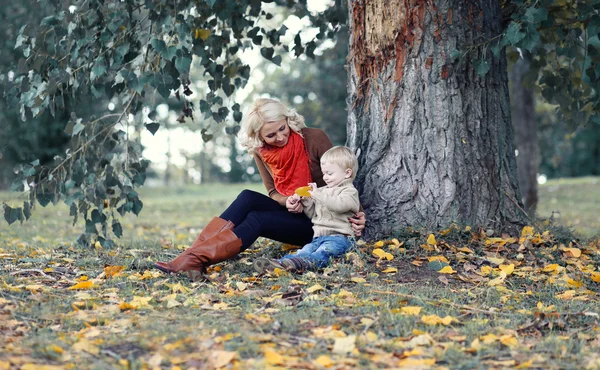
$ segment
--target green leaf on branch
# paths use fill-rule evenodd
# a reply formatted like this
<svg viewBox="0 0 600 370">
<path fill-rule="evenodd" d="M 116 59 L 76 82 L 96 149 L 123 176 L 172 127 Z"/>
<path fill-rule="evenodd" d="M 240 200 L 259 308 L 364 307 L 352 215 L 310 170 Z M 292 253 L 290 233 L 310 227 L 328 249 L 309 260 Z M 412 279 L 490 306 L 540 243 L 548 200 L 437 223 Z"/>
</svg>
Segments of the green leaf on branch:
<svg viewBox="0 0 600 370">
<path fill-rule="evenodd" d="M 511 22 L 507 29 L 505 37 L 509 44 L 515 45 L 526 36 L 524 32 L 521 32 L 521 29 L 520 25 L 514 22 Z"/>
<path fill-rule="evenodd" d="M 72 136 L 75 136 L 81 132 L 85 127 L 82 123 L 79 122 L 75 124 L 72 130 Z"/>
<path fill-rule="evenodd" d="M 94 79 L 96 79 L 102 76 L 107 70 L 107 68 L 104 57 L 99 57 L 94 64 L 92 71 L 94 75 Z"/>
<path fill-rule="evenodd" d="M 175 64 L 176 69 L 182 74 L 186 74 L 189 73 L 190 67 L 192 61 L 191 58 L 187 57 L 177 57 Z"/>
<path fill-rule="evenodd" d="M 36 198 L 38 202 L 42 207 L 46 207 L 52 200 L 53 198 L 53 194 L 49 193 L 43 193 L 39 192 L 37 193 L 36 194 Z"/>
<path fill-rule="evenodd" d="M 160 126 L 160 124 L 156 122 L 150 122 L 152 123 L 145 124 L 146 129 L 153 135 L 156 133 Z"/>
<path fill-rule="evenodd" d="M 18 220 L 22 220 L 23 218 L 22 208 L 12 208 L 5 203 L 3 203 L 4 213 L 4 217 L 5 219 L 8 223 L 10 225 Z"/>
<path fill-rule="evenodd" d="M 112 230 L 115 236 L 116 236 L 119 238 L 121 238 L 123 233 L 122 227 L 120 223 L 118 221 L 114 221 L 112 224 Z"/>
<path fill-rule="evenodd" d="M 272 59 L 274 54 L 274 49 L 271 47 L 267 47 L 269 48 L 261 48 L 260 51 L 261 54 L 265 59 L 270 60 Z"/>
<path fill-rule="evenodd" d="M 26 220 L 29 220 L 31 216 L 31 206 L 29 202 L 25 201 L 23 207 L 23 214 Z"/>
<path fill-rule="evenodd" d="M 485 59 L 479 59 L 474 62 L 474 67 L 476 71 L 480 77 L 484 77 L 490 69 L 491 65 L 489 61 Z"/>
</svg>

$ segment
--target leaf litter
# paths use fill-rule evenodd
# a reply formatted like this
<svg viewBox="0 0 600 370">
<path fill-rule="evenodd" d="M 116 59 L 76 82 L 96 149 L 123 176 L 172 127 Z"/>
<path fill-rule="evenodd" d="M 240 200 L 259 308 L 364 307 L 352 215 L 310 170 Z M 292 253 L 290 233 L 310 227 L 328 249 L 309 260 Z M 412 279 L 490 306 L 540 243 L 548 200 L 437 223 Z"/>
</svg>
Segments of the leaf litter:
<svg viewBox="0 0 600 370">
<path fill-rule="evenodd" d="M 280 271 L 258 276 L 250 266 L 257 256 L 278 257 L 295 248 L 263 240 L 235 260 L 209 268 L 207 281 L 193 283 L 181 276 L 168 277 L 150 268 L 153 261 L 162 253 L 177 254 L 180 246 L 169 242 L 140 252 L 139 244 L 111 250 L 95 249 L 83 250 L 68 246 L 57 248 L 48 240 L 34 245 L 7 237 L 0 245 L 0 261 L 2 265 L 0 303 L 0 369 L 91 368 L 102 366 L 117 368 L 256 368 L 342 369 L 353 368 L 444 368 L 480 366 L 486 368 L 561 368 L 575 364 L 582 369 L 600 366 L 600 329 L 598 313 L 600 239 L 583 244 L 576 240 L 559 242 L 548 232 L 536 232 L 533 227 L 525 227 L 518 238 L 455 227 L 433 233 L 411 232 L 411 236 L 358 244 L 356 249 L 321 271 L 295 275 Z"/>
</svg>

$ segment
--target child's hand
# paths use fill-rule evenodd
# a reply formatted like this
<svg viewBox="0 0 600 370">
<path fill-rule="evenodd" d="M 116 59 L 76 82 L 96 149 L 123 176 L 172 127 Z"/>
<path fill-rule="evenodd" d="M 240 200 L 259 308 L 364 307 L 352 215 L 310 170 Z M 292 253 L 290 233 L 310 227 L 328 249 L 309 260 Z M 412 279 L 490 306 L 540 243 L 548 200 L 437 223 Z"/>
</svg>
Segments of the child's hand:
<svg viewBox="0 0 600 370">
<path fill-rule="evenodd" d="M 317 184 L 313 182 L 314 183 L 309 183 L 308 186 L 312 189 L 308 191 L 311 195 L 312 197 L 312 192 L 314 192 L 317 188 Z"/>
<path fill-rule="evenodd" d="M 303 205 L 300 201 L 300 196 L 296 195 L 292 195 L 294 196 L 289 196 L 286 201 L 286 207 L 290 213 L 302 213 L 303 209 Z"/>
</svg>

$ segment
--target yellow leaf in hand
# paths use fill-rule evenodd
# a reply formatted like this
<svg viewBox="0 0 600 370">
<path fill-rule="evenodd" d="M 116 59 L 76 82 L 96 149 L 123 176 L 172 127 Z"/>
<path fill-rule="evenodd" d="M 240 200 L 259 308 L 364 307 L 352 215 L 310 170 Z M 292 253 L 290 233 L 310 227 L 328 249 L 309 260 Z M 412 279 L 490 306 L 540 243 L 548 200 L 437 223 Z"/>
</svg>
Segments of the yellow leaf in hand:
<svg viewBox="0 0 600 370">
<path fill-rule="evenodd" d="M 72 286 L 67 289 L 69 290 L 89 289 L 95 284 L 91 281 L 82 281 Z"/>
<path fill-rule="evenodd" d="M 452 274 L 456 273 L 456 271 L 452 269 L 452 267 L 448 265 L 444 267 L 440 270 L 437 272 L 444 274 Z"/>
<path fill-rule="evenodd" d="M 302 186 L 304 187 L 300 187 L 295 190 L 295 194 L 296 194 L 303 197 L 309 197 L 311 196 L 309 192 L 310 190 L 311 192 L 311 187 L 309 186 Z"/>
</svg>

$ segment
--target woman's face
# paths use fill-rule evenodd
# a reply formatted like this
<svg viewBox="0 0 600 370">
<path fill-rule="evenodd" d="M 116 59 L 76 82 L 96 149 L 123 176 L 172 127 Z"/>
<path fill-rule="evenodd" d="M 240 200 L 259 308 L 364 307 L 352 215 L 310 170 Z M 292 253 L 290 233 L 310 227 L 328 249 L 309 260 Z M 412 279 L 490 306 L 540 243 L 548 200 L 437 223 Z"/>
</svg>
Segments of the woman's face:
<svg viewBox="0 0 600 370">
<path fill-rule="evenodd" d="M 290 129 L 287 123 L 287 119 L 277 121 L 273 121 L 264 123 L 259 132 L 260 137 L 266 144 L 278 147 L 282 147 L 286 145 L 288 141 L 290 133 Z"/>
</svg>

